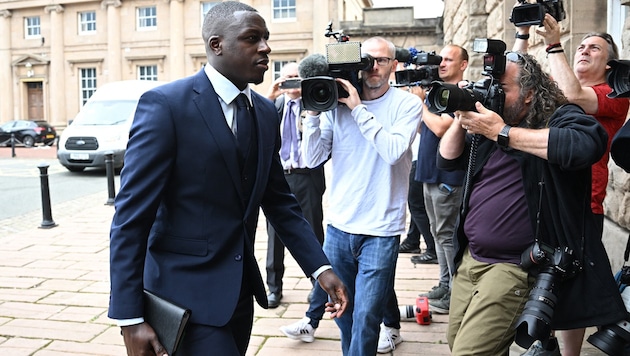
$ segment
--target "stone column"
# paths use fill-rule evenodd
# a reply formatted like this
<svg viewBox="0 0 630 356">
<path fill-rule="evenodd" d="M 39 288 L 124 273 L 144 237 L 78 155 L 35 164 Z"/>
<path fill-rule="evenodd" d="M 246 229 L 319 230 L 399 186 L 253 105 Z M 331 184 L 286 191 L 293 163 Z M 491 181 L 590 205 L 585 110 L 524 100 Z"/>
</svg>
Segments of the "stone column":
<svg viewBox="0 0 630 356">
<path fill-rule="evenodd" d="M 171 26 L 170 31 L 170 54 L 167 62 L 170 68 L 170 76 L 167 80 L 173 80 L 181 78 L 185 76 L 184 47 L 184 0 L 170 0 L 170 22 Z"/>
<path fill-rule="evenodd" d="M 64 9 L 60 4 L 46 6 L 44 10 L 50 14 L 51 29 L 50 50 L 51 55 L 50 60 L 50 64 L 48 90 L 48 100 L 50 117 L 48 121 L 54 126 L 63 126 L 67 125 L 65 98 L 66 89 L 65 88 L 64 61 L 64 33 L 63 35 L 64 24 L 63 13 Z"/>
<path fill-rule="evenodd" d="M 107 8 L 107 63 L 106 67 L 107 69 L 107 82 L 120 81 L 122 78 L 121 32 L 120 25 L 120 12 L 118 8 L 122 5 L 120 0 L 103 0 L 101 3 L 102 8 Z"/>
<path fill-rule="evenodd" d="M 0 10 L 0 31 L 3 35 L 0 38 L 0 88 L 3 88 L 2 93 L 0 96 L 0 123 L 2 120 L 7 121 L 14 119 L 13 103 L 15 86 L 12 81 L 11 48 L 11 19 L 12 13 L 8 10 Z"/>
</svg>

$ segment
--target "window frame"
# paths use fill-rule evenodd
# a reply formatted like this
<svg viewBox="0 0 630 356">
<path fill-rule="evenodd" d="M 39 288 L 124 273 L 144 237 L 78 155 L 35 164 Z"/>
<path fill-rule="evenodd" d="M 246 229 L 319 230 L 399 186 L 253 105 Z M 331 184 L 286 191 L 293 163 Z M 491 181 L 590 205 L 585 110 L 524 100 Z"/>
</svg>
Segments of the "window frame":
<svg viewBox="0 0 630 356">
<path fill-rule="evenodd" d="M 292 60 L 273 60 L 272 63 L 272 82 L 278 79 L 281 75 L 281 70 L 283 66 L 291 62 L 295 62 Z"/>
<path fill-rule="evenodd" d="M 78 35 L 84 35 L 95 34 L 96 32 L 97 19 L 96 18 L 96 11 L 91 10 L 89 11 L 81 11 L 77 12 L 77 19 Z M 92 19 L 85 18 L 91 15 Z M 94 29 L 90 29 L 91 26 Z"/>
<path fill-rule="evenodd" d="M 297 21 L 297 0 L 272 0 L 271 7 L 271 17 L 274 22 L 285 22 Z M 276 18 L 276 14 L 281 15 Z"/>
<path fill-rule="evenodd" d="M 156 64 L 150 64 L 148 65 L 137 65 L 136 68 L 136 78 L 139 80 L 154 81 L 158 81 L 158 65 Z M 146 71 L 143 75 L 142 71 Z M 153 72 L 151 73 L 146 73 L 148 72 Z"/>
<path fill-rule="evenodd" d="M 136 31 L 149 31 L 157 29 L 157 8 L 154 4 L 153 6 L 149 6 L 139 7 L 136 8 Z M 151 10 L 153 14 L 146 14 L 147 10 Z M 152 24 L 147 25 L 148 22 L 152 22 Z"/>
<path fill-rule="evenodd" d="M 36 39 L 41 38 L 41 20 L 40 16 L 24 16 L 24 39 Z M 36 20 L 36 24 L 33 23 L 34 20 Z M 37 33 L 31 33 L 35 31 Z"/>
<path fill-rule="evenodd" d="M 96 67 L 86 67 L 82 68 L 78 68 L 79 88 L 79 106 L 83 107 L 88 100 L 94 93 L 97 89 L 97 74 Z"/>
</svg>

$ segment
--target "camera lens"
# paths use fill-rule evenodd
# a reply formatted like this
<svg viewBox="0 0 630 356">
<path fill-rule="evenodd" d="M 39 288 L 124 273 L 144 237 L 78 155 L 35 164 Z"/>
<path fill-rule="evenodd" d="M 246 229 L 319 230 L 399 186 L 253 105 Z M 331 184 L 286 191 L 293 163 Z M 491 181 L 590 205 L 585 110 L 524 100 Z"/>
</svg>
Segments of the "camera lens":
<svg viewBox="0 0 630 356">
<path fill-rule="evenodd" d="M 329 86 L 324 83 L 316 83 L 311 90 L 311 96 L 315 102 L 320 103 L 324 103 L 328 101 L 332 94 Z"/>
<path fill-rule="evenodd" d="M 447 90 L 443 88 L 440 88 L 437 94 L 436 94 L 438 106 L 441 107 L 447 108 L 450 95 L 450 91 Z"/>
<path fill-rule="evenodd" d="M 516 324 L 516 329 L 515 342 L 520 346 L 524 348 L 529 348 L 534 341 L 539 340 L 545 345 L 550 336 L 551 328 L 551 322 L 557 301 L 557 297 L 555 293 L 555 289 L 556 273 L 554 267 L 547 267 L 540 272 L 532 289 L 523 311 Z"/>
<path fill-rule="evenodd" d="M 321 111 L 319 112 L 333 110 L 338 104 L 338 99 L 339 93 L 337 83 L 333 77 L 319 76 L 321 77 L 313 77 L 302 80 L 301 84 L 302 90 L 302 101 L 303 105 L 306 110 Z"/>
<path fill-rule="evenodd" d="M 456 85 L 439 82 L 433 82 L 432 87 L 428 94 L 429 110 L 433 113 L 447 113 L 454 112 L 458 110 L 471 111 L 475 111 L 475 101 L 484 101 L 484 95 L 473 90 L 465 88 L 460 88 Z"/>
</svg>

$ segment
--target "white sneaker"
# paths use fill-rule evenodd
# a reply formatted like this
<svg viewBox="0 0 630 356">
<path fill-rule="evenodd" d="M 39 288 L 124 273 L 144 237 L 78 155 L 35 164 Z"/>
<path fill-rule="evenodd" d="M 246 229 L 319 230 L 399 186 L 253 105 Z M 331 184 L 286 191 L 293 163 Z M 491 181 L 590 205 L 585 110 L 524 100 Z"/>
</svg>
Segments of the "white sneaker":
<svg viewBox="0 0 630 356">
<path fill-rule="evenodd" d="M 392 327 L 388 327 L 381 323 L 380 328 L 378 345 L 377 352 L 380 353 L 387 353 L 393 351 L 396 347 L 396 345 L 400 344 L 403 340 L 400 334 L 400 330 Z"/>
<path fill-rule="evenodd" d="M 305 342 L 310 343 L 314 341 L 314 334 L 316 329 L 311 326 L 309 317 L 305 317 L 300 320 L 292 324 L 280 327 L 280 331 L 284 334 L 291 339 L 298 340 Z"/>
</svg>

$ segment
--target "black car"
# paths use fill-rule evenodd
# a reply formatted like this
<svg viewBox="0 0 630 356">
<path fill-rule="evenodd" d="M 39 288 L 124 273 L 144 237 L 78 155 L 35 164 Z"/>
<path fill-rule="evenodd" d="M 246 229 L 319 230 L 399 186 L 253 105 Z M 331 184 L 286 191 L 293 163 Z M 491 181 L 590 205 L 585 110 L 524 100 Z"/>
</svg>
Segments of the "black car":
<svg viewBox="0 0 630 356">
<path fill-rule="evenodd" d="M 16 144 L 22 144 L 27 147 L 31 147 L 38 143 L 42 143 L 46 145 L 50 145 L 54 144 L 57 134 L 55 128 L 44 121 L 18 120 L 14 120 L 2 124 L 0 127 L 0 145 L 11 146 L 11 134 L 13 133 L 16 140 Z"/>
</svg>

